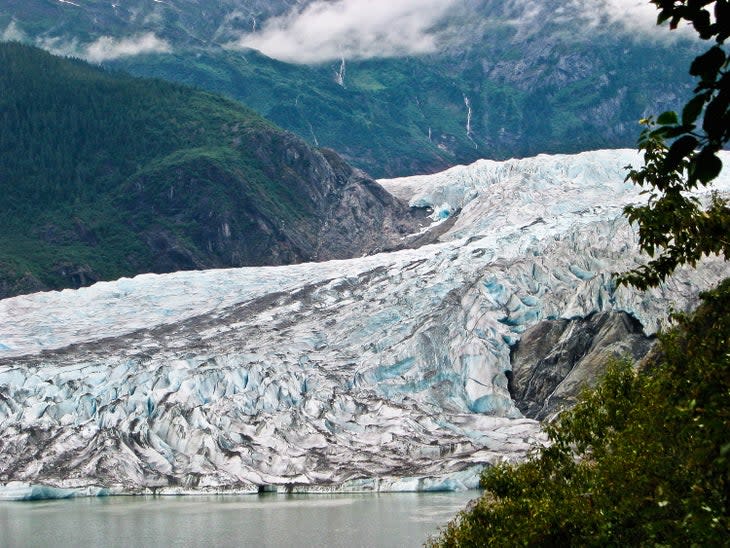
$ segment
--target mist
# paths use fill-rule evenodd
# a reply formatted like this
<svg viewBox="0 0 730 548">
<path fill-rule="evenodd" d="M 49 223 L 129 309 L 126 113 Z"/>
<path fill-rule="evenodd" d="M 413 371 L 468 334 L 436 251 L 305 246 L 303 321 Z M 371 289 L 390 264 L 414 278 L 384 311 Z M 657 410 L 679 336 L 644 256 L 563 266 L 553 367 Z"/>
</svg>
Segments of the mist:
<svg viewBox="0 0 730 548">
<path fill-rule="evenodd" d="M 6 28 L 0 35 L 0 41 L 25 41 L 27 38 L 24 32 L 20 29 L 15 21 L 11 21 Z"/>
<path fill-rule="evenodd" d="M 269 19 L 259 32 L 245 35 L 232 46 L 256 49 L 268 56 L 287 62 L 310 64 L 323 62 L 341 58 L 358 59 L 426 54 L 436 50 L 438 42 L 435 28 L 459 0 L 345 0 L 331 1 L 317 0 L 300 11 L 295 10 L 283 16 Z"/>
<path fill-rule="evenodd" d="M 169 53 L 172 47 L 165 41 L 160 39 L 152 33 L 145 34 L 129 38 L 117 39 L 106 36 L 100 38 L 85 47 L 84 58 L 92 62 L 99 62 L 148 53 Z"/>
<path fill-rule="evenodd" d="M 159 38 L 152 32 L 125 38 L 118 38 L 103 36 L 90 43 L 80 44 L 76 39 L 68 40 L 58 37 L 38 39 L 35 44 L 54 54 L 81 58 L 93 63 L 101 63 L 106 61 L 148 53 L 168 53 L 172 51 L 171 45 L 166 41 Z"/>
</svg>

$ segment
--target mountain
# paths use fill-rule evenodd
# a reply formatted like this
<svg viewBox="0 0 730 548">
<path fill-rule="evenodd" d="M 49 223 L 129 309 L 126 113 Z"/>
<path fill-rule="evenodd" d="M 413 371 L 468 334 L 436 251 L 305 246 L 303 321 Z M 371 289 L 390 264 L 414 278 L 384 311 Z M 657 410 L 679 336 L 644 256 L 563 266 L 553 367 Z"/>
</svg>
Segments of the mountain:
<svg viewBox="0 0 730 548">
<path fill-rule="evenodd" d="M 584 332 L 607 333 L 602 315 L 627 316 L 648 336 L 661 327 L 670 301 L 678 311 L 692 306 L 700 290 L 729 275 L 727 263 L 715 257 L 646 293 L 615 285 L 611 273 L 632 267 L 640 260 L 636 234 L 621 213 L 623 205 L 643 200 L 638 189 L 624 182 L 625 165 L 640 161 L 636 152 L 617 150 L 496 162 L 483 161 L 439 174 L 381 182 L 385 187 L 418 207 L 429 207 L 442 235 L 437 244 L 352 259 L 284 266 L 143 275 L 71 291 L 41 293 L 0 300 L 0 483 L 0 497 L 109 492 L 117 493 L 246 492 L 275 488 L 289 491 L 458 489 L 476 485 L 481 465 L 523 456 L 542 439 L 538 422 L 523 418 L 509 391 L 509 374 L 519 341 L 544 322 L 560 323 L 552 340 L 560 342 L 568 322 Z M 730 178 L 721 176 L 716 189 L 730 192 Z M 595 354 L 591 341 L 585 344 L 586 365 Z"/>
<path fill-rule="evenodd" d="M 398 35 L 399 20 L 381 22 L 383 28 L 371 29 L 366 18 L 329 42 L 323 41 L 320 50 L 331 49 L 349 37 L 363 47 L 318 60 L 315 47 L 302 42 L 300 60 L 292 47 L 281 62 L 243 47 L 267 36 L 267 23 L 276 30 L 281 27 L 281 40 L 296 33 L 297 21 L 311 21 L 314 12 L 327 14 L 326 3 L 309 0 L 288 1 L 230 0 L 214 3 L 191 0 L 109 2 L 95 1 L 78 4 L 48 0 L 1 1 L 0 22 L 5 35 L 19 37 L 55 51 L 74 54 L 139 75 L 155 76 L 193 85 L 240 100 L 259 113 L 315 145 L 333 148 L 351 163 L 377 177 L 429 173 L 485 157 L 497 159 L 635 145 L 639 119 L 681 105 L 694 87 L 686 71 L 699 46 L 680 33 L 672 39 L 658 30 L 634 29 L 633 10 L 624 15 L 618 4 L 549 0 L 539 2 L 482 0 L 431 2 L 430 11 L 442 14 L 412 40 L 434 38 L 434 49 L 411 53 L 412 45 L 402 44 L 402 51 L 379 53 L 377 45 Z M 305 37 L 315 37 L 329 31 L 318 26 Z M 405 20 L 400 32 L 408 37 L 410 19 Z M 422 8 L 419 17 L 427 17 L 430 8 Z"/>
<path fill-rule="evenodd" d="M 207 43 L 216 35 L 230 37 L 243 30 L 250 30 L 257 20 L 262 21 L 272 16 L 279 15 L 296 6 L 306 3 L 301 0 L 218 0 L 213 3 L 206 0 L 167 0 L 163 2 L 144 0 L 127 0 L 118 3 L 101 0 L 86 0 L 82 2 L 54 0 L 1 0 L 0 25 L 5 26 L 15 22 L 19 31 L 51 40 L 55 38 L 74 37 L 81 42 L 100 36 L 120 36 L 153 31 L 162 38 L 180 44 L 196 44 Z"/>
<path fill-rule="evenodd" d="M 96 281 L 141 273 L 249 265 L 280 264 L 357 256 L 403 244 L 402 237 L 418 225 L 410 210 L 358 170 L 353 169 L 332 151 L 315 149 L 231 100 L 175 84 L 112 73 L 76 60 L 61 59 L 35 48 L 13 43 L 0 44 L 0 191 L 4 198 L 0 206 L 0 297 L 36 290 L 83 286 Z"/>
</svg>

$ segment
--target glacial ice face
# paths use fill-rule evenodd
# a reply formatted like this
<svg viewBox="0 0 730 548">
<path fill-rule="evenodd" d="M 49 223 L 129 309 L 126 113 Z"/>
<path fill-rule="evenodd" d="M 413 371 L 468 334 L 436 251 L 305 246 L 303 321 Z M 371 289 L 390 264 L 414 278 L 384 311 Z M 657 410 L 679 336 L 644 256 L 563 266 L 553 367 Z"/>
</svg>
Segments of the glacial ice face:
<svg viewBox="0 0 730 548">
<path fill-rule="evenodd" d="M 256 490 L 256 485 L 287 485 L 294 489 L 405 489 L 458 488 L 474 484 L 479 464 L 520 457 L 542 438 L 536 422 L 522 418 L 509 397 L 505 372 L 509 367 L 509 347 L 527 327 L 544 319 L 584 317 L 599 310 L 622 310 L 636 316 L 650 333 L 660 327 L 668 300 L 678 309 L 692 305 L 699 290 L 730 274 L 724 262 L 711 258 L 696 271 L 684 271 L 663 287 L 646 293 L 615 287 L 610 274 L 636 265 L 636 234 L 620 215 L 622 206 L 639 198 L 637 190 L 623 182 L 623 166 L 640 161 L 631 151 L 601 151 L 570 156 L 545 156 L 499 163 L 486 161 L 433 176 L 382 181 L 390 191 L 418 205 L 461 212 L 436 245 L 344 261 L 288 266 L 138 276 L 76 290 L 22 296 L 0 301 L 0 480 L 40 483 L 68 489 L 101 486 L 117 491 Z M 719 188 L 730 188 L 725 176 Z"/>
</svg>

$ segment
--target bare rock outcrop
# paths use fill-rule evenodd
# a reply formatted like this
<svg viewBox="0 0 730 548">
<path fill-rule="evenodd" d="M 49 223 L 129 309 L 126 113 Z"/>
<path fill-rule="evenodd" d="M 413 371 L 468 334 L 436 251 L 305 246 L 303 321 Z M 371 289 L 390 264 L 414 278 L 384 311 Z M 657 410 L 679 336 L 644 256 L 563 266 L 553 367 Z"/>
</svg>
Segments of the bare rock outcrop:
<svg viewBox="0 0 730 548">
<path fill-rule="evenodd" d="M 540 420 L 553 417 L 556 413 L 574 403 L 578 394 L 585 388 L 595 384 L 611 358 L 629 357 L 636 360 L 646 355 L 653 345 L 654 338 L 645 335 L 640 322 L 624 312 L 611 311 L 593 314 L 587 318 L 575 319 L 561 319 L 544 321 L 528 329 L 517 344 L 512 348 L 511 358 L 512 366 L 511 392 L 519 409 L 528 417 Z"/>
</svg>

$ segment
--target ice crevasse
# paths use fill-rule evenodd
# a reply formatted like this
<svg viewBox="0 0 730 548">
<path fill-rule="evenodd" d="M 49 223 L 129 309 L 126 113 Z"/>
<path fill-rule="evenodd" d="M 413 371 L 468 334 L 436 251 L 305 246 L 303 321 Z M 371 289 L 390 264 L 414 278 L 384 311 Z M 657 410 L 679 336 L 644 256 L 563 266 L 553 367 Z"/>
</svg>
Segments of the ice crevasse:
<svg viewBox="0 0 730 548">
<path fill-rule="evenodd" d="M 635 231 L 622 216 L 622 206 L 642 200 L 638 189 L 625 182 L 625 165 L 641 163 L 633 151 L 613 150 L 495 162 L 484 160 L 434 175 L 382 181 L 386 189 L 417 207 L 431 207 L 435 224 L 452 217 L 437 244 L 343 261 L 141 276 L 96 284 L 87 288 L 35 294 L 0 301 L 0 498 L 27 498 L 41 485 L 63 495 L 123 493 L 255 492 L 267 485 L 293 491 L 439 490 L 475 487 L 481 466 L 505 459 L 518 459 L 543 438 L 538 423 L 521 417 L 507 390 L 510 349 L 525 329 L 547 318 L 584 318 L 597 311 L 626 311 L 640 321 L 648 334 L 659 329 L 670 301 L 676 309 L 693 305 L 699 291 L 730 274 L 723 260 L 711 257 L 695 270 L 684 270 L 659 289 L 643 292 L 616 287 L 611 274 L 635 266 L 640 259 Z M 724 174 L 714 188 L 727 193 L 730 181 Z"/>
</svg>

